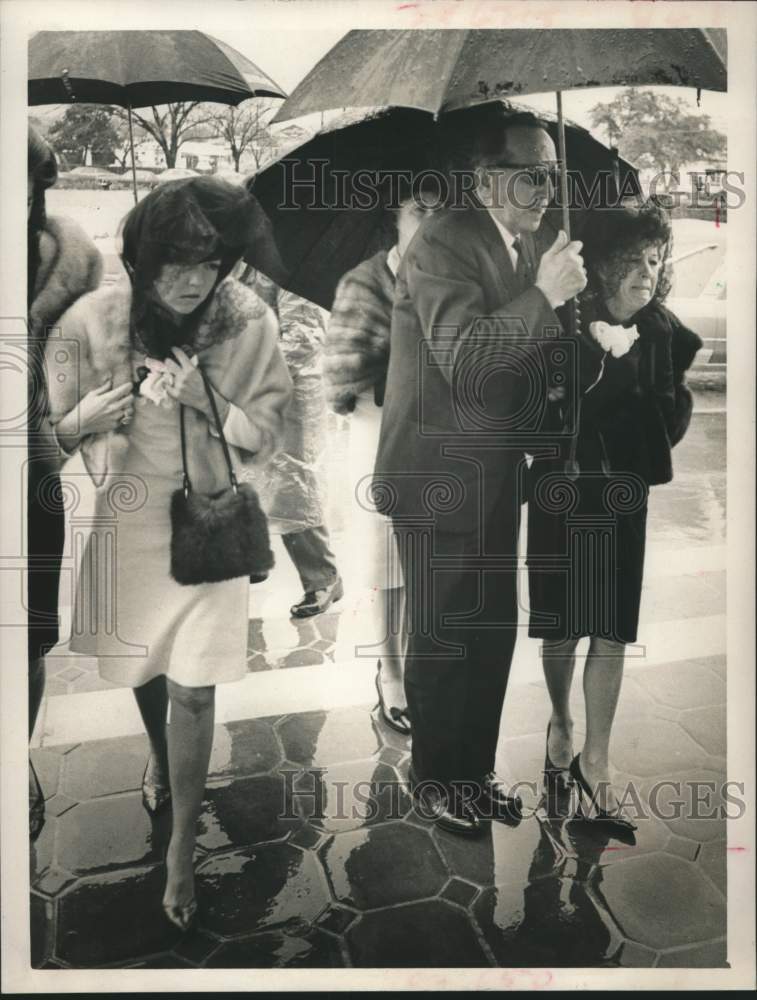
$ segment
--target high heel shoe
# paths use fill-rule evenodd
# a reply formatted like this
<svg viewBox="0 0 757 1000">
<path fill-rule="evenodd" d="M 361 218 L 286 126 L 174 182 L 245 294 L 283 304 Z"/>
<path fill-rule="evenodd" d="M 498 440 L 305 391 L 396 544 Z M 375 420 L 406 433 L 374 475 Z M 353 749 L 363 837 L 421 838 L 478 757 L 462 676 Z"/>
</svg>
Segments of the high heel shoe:
<svg viewBox="0 0 757 1000">
<path fill-rule="evenodd" d="M 545 758 L 543 771 L 547 784 L 552 791 L 559 793 L 566 793 L 570 785 L 569 765 L 565 766 L 557 765 L 551 759 L 549 752 L 549 742 L 551 727 L 551 722 L 548 724 L 546 736 Z"/>
<path fill-rule="evenodd" d="M 410 719 L 407 709 L 400 709 L 394 706 L 387 708 L 384 701 L 380 678 L 381 670 L 381 661 L 379 660 L 375 681 L 378 697 L 378 706 L 380 710 L 383 721 L 393 730 L 403 735 L 407 736 L 411 734 Z"/>
<path fill-rule="evenodd" d="M 142 803 L 147 812 L 154 815 L 161 811 L 171 800 L 171 794 L 170 787 L 153 781 L 148 781 L 147 776 L 150 765 L 150 760 L 148 760 L 142 780 Z"/>
<path fill-rule="evenodd" d="M 610 812 L 600 807 L 596 801 L 596 795 L 586 780 L 581 770 L 579 762 L 580 753 L 573 758 L 569 771 L 577 787 L 579 798 L 579 808 L 582 816 L 586 821 L 601 822 L 614 825 L 624 832 L 632 832 L 637 830 L 637 826 L 622 815 L 620 806 Z M 588 800 L 588 808 L 585 804 L 585 799 Z"/>
<path fill-rule="evenodd" d="M 196 920 L 197 910 L 197 903 L 194 897 L 188 903 L 180 905 L 163 903 L 163 909 L 167 919 L 183 932 L 187 932 L 192 927 Z"/>
<path fill-rule="evenodd" d="M 35 769 L 33 763 L 29 759 L 30 777 L 34 790 L 34 796 L 29 806 L 29 827 L 30 841 L 33 843 L 37 840 L 44 826 L 45 820 L 45 804 L 44 795 Z"/>
</svg>

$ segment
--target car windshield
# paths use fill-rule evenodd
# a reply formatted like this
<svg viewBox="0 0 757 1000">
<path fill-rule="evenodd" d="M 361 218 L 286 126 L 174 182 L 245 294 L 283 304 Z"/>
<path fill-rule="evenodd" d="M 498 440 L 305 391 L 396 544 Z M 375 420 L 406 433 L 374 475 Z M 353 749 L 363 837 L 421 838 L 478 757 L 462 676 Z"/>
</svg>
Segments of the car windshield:
<svg viewBox="0 0 757 1000">
<path fill-rule="evenodd" d="M 702 296 L 709 298 L 725 298 L 725 224 L 716 227 L 709 223 L 692 220 L 675 220 L 673 226 L 673 280 L 671 296 L 675 298 L 694 298 Z"/>
</svg>

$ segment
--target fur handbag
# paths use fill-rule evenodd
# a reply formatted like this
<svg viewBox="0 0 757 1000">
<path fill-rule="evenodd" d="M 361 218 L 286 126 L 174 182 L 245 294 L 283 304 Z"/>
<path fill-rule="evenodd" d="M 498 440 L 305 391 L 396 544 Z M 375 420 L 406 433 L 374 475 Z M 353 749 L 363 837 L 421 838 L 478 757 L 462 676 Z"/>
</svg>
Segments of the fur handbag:
<svg viewBox="0 0 757 1000">
<path fill-rule="evenodd" d="M 170 573 L 176 582 L 183 585 L 220 582 L 238 577 L 252 577 L 263 580 L 274 563 L 266 517 L 261 508 L 257 494 L 250 484 L 237 482 L 213 395 L 203 371 L 199 369 L 207 392 L 229 474 L 230 486 L 214 494 L 194 493 L 188 473 L 184 419 L 184 405 L 180 406 L 180 421 L 183 474 L 183 486 L 172 494 L 170 511 L 172 530 L 170 556 Z"/>
</svg>

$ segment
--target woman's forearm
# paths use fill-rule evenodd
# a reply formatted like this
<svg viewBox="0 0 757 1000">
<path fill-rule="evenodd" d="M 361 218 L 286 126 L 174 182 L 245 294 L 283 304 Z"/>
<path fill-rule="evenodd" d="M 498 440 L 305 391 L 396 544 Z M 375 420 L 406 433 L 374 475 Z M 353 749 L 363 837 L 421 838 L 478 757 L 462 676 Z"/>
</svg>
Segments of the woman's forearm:
<svg viewBox="0 0 757 1000">
<path fill-rule="evenodd" d="M 68 454 L 74 453 L 79 447 L 86 434 L 81 430 L 80 407 L 78 403 L 74 408 L 62 417 L 56 424 L 52 425 L 52 431 L 61 449 Z"/>
</svg>

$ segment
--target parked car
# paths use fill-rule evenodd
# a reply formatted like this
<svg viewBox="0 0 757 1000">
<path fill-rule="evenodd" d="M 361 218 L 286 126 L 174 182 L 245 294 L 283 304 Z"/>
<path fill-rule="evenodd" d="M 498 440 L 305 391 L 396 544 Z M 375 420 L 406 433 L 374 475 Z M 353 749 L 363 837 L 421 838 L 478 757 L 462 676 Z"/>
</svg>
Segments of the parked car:
<svg viewBox="0 0 757 1000">
<path fill-rule="evenodd" d="M 726 318 L 727 285 L 726 262 L 726 224 L 694 219 L 678 219 L 673 221 L 673 284 L 666 304 L 685 324 L 698 333 L 705 343 L 694 364 L 695 369 L 704 369 L 713 374 L 718 370 L 725 374 L 727 351 Z"/>
</svg>

